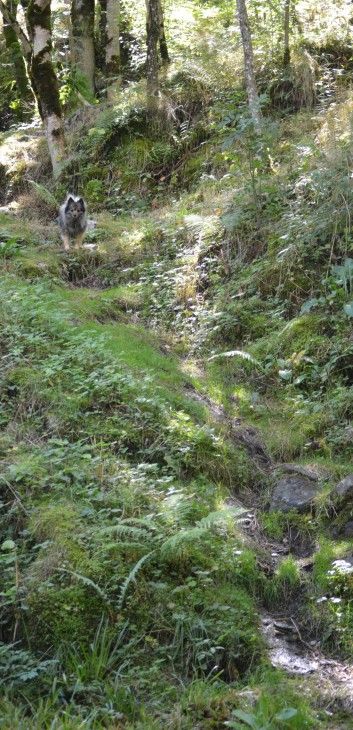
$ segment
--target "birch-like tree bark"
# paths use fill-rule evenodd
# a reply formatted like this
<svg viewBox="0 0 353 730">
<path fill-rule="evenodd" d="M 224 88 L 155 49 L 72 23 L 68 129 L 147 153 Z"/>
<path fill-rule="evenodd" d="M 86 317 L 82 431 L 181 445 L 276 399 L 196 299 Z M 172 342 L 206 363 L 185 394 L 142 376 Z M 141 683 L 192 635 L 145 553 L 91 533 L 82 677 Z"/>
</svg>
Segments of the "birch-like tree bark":
<svg viewBox="0 0 353 730">
<path fill-rule="evenodd" d="M 237 7 L 244 55 L 245 71 L 245 78 L 250 112 L 253 120 L 255 130 L 258 134 L 261 130 L 261 115 L 256 83 L 254 69 L 254 61 L 252 41 L 248 17 L 245 0 L 237 0 Z"/>
<path fill-rule="evenodd" d="M 36 98 L 40 115 L 43 120 L 54 176 L 58 176 L 60 172 L 60 164 L 66 155 L 63 121 L 58 84 L 52 61 L 51 12 L 51 0 L 30 0 L 27 13 L 27 20 L 30 31 L 30 37 L 32 48 L 32 58 L 30 70 L 30 76 L 32 85 Z"/>
<path fill-rule="evenodd" d="M 107 97 L 109 101 L 114 101 L 121 86 L 121 64 L 120 41 L 120 0 L 106 0 L 106 51 L 105 58 L 107 85 Z"/>
<path fill-rule="evenodd" d="M 25 105 L 34 102 L 34 97 L 30 85 L 26 69 L 26 65 L 24 55 L 24 51 L 17 33 L 10 20 L 10 16 L 17 24 L 17 12 L 18 0 L 7 0 L 6 5 L 8 12 L 8 20 L 4 19 L 3 30 L 6 46 L 10 53 L 11 58 L 14 70 L 14 75 L 20 99 Z M 23 116 L 26 116 L 26 111 L 24 108 Z M 31 48 L 29 48 L 29 58 L 31 54 Z"/>
<path fill-rule="evenodd" d="M 73 72 L 77 75 L 82 84 L 81 92 L 86 90 L 92 99 L 95 94 L 95 57 L 94 34 L 94 0 L 72 0 L 71 9 L 71 60 Z"/>
<path fill-rule="evenodd" d="M 146 21 L 147 43 L 146 75 L 147 81 L 147 107 L 150 115 L 155 114 L 158 108 L 158 92 L 159 88 L 158 71 L 158 65 L 157 46 L 159 38 L 159 19 L 158 0 L 146 0 Z"/>
</svg>

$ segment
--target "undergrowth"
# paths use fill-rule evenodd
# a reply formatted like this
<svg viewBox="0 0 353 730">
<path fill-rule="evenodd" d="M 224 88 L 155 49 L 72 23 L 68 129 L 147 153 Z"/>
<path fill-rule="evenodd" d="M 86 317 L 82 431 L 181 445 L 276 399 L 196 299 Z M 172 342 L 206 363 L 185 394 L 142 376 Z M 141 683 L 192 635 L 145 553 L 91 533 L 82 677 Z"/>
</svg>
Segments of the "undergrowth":
<svg viewBox="0 0 353 730">
<path fill-rule="evenodd" d="M 3 578 L 0 607 L 1 723 L 3 728 L 179 728 L 183 730 L 225 727 L 284 728 L 326 727 L 319 700 L 308 703 L 295 683 L 269 668 L 257 618 L 258 601 L 269 607 L 285 606 L 310 593 L 301 608 L 310 637 L 320 637 L 327 650 L 352 658 L 352 584 L 347 542 L 331 539 L 330 502 L 322 494 L 314 518 L 266 512 L 267 482 L 246 449 L 233 444 L 230 424 L 241 428 L 245 419 L 265 443 L 273 462 L 300 460 L 315 465 L 328 483 L 351 471 L 353 264 L 351 150 L 352 95 L 345 86 L 348 60 L 339 20 L 331 34 L 322 27 L 317 8 L 304 10 L 307 38 L 293 26 L 293 64 L 288 74 L 281 69 L 279 49 L 265 29 L 255 51 L 264 120 L 261 135 L 254 134 L 242 86 L 233 76 L 239 72 L 239 48 L 234 39 L 234 4 L 187 3 L 188 27 L 181 28 L 177 6 L 170 11 L 170 27 L 179 29 L 172 51 L 177 62 L 161 79 L 160 120 L 152 125 L 147 118 L 138 49 L 118 105 L 90 109 L 88 119 L 69 125 L 70 160 L 59 183 L 49 181 L 46 154 L 15 133 L 5 133 L 0 156 L 7 171 L 3 198 L 17 204 L 18 217 L 1 214 L 0 258 L 2 262 L 0 420 L 0 560 Z M 263 540 L 286 541 L 291 549 L 318 540 L 312 577 L 304 579 L 291 554 L 269 576 L 262 567 L 260 547 L 244 538 L 242 509 L 228 506 L 235 494 L 256 488 Z M 55 211 L 71 185 L 85 195 L 94 221 L 82 252 L 63 253 L 58 245 Z M 127 1 L 130 28 L 141 33 L 141 13 Z M 340 539 L 352 515 L 348 508 L 334 526 Z M 270 4 L 274 29 L 282 27 L 278 11 Z M 258 32 L 263 25 L 258 7 L 251 20 Z M 213 417 L 214 403 L 223 407 L 224 418 Z M 185 62 L 190 38 L 199 42 Z M 331 55 L 334 51 L 342 72 L 339 76 Z"/>
</svg>

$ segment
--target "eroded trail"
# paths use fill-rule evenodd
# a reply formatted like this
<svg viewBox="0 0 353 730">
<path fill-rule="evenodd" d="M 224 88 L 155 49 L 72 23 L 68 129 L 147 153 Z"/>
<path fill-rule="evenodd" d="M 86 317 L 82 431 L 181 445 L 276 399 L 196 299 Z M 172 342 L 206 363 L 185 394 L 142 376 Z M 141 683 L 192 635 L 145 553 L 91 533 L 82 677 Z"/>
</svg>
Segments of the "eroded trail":
<svg viewBox="0 0 353 730">
<path fill-rule="evenodd" d="M 299 685 L 303 692 L 320 708 L 325 710 L 331 730 L 349 730 L 353 725 L 353 664 L 327 657 L 321 649 L 319 641 L 304 638 L 308 633 L 308 628 L 302 625 L 298 617 L 300 606 L 306 598 L 304 594 L 298 598 L 297 603 L 289 602 L 287 607 L 281 606 L 280 612 L 259 607 L 260 629 L 268 648 L 268 656 L 272 666 L 283 670 L 290 676 L 304 681 Z M 225 424 L 234 444 L 244 446 L 251 456 L 256 469 L 269 478 L 278 464 L 273 463 L 258 433 L 239 419 L 230 420 L 221 405 L 215 403 L 207 396 L 197 391 L 189 390 L 189 395 L 206 406 L 216 422 Z M 245 511 L 240 527 L 244 534 L 245 539 L 259 544 L 259 523 L 256 517 L 259 501 L 258 495 L 247 492 L 246 496 L 225 500 L 231 505 L 242 507 Z M 265 555 L 266 571 L 274 574 L 284 555 L 291 554 L 291 548 L 286 541 L 267 540 L 265 535 L 261 534 L 261 550 Z M 297 563 L 301 571 L 312 570 L 315 544 L 306 543 L 304 547 L 305 558 L 297 558 Z M 341 712 L 349 718 L 343 720 L 338 717 Z M 298 464 L 297 470 L 300 474 L 303 467 Z M 307 581 L 303 580 L 303 586 L 307 585 Z M 293 465 L 292 472 L 297 468 Z"/>
<path fill-rule="evenodd" d="M 315 693 L 317 704 L 324 707 L 328 713 L 342 711 L 353 715 L 353 665 L 327 658 L 314 641 L 312 646 L 302 639 L 300 629 L 290 612 L 277 614 L 266 611 L 260 613 L 262 632 L 268 647 L 269 658 L 273 667 L 282 669 L 291 676 L 309 678 L 308 682 L 303 683 L 303 691 Z M 352 725 L 335 725 L 331 728 L 352 727 Z"/>
</svg>

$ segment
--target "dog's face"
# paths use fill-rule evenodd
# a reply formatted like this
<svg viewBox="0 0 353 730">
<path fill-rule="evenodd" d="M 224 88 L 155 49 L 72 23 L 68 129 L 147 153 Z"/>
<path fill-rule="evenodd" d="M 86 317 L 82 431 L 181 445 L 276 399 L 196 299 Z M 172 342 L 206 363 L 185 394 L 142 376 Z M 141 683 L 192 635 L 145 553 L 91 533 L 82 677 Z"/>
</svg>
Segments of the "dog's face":
<svg viewBox="0 0 353 730">
<path fill-rule="evenodd" d="M 81 218 L 84 214 L 86 210 L 86 206 L 82 198 L 75 200 L 70 197 L 67 202 L 65 209 L 66 216 L 71 220 L 75 221 Z"/>
</svg>

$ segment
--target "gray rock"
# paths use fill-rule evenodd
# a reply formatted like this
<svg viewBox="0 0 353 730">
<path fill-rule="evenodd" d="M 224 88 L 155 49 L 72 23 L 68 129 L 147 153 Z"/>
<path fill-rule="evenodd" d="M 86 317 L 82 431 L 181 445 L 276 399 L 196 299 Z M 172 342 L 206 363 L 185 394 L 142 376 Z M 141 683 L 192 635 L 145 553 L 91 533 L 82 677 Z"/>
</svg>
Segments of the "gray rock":
<svg viewBox="0 0 353 730">
<path fill-rule="evenodd" d="M 285 463 L 278 465 L 277 469 L 287 473 L 299 474 L 313 481 L 318 481 L 319 477 L 318 473 L 313 469 L 300 464 L 293 464 Z"/>
<path fill-rule="evenodd" d="M 348 520 L 344 526 L 343 526 L 341 534 L 345 537 L 348 538 L 353 538 L 353 520 Z"/>
<path fill-rule="evenodd" d="M 319 490 L 319 485 L 311 479 L 307 477 L 299 475 L 290 475 L 280 479 L 276 485 L 273 492 L 270 504 L 270 510 L 287 512 L 293 509 L 303 513 L 310 512 L 313 505 L 315 496 Z"/>
<path fill-rule="evenodd" d="M 340 481 L 330 492 L 330 496 L 333 500 L 341 503 L 345 503 L 353 500 L 353 472 Z"/>
</svg>

